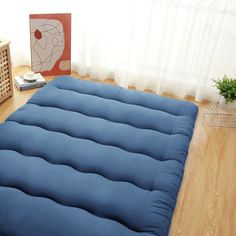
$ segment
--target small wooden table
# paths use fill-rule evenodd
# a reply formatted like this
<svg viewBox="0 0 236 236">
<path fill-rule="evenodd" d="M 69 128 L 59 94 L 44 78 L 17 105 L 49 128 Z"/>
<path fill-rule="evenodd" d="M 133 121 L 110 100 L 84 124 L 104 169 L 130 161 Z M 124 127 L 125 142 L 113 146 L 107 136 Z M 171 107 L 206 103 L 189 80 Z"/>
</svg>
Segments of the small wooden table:
<svg viewBox="0 0 236 236">
<path fill-rule="evenodd" d="M 12 75 L 11 61 L 10 58 L 10 50 L 9 46 L 10 42 L 5 40 L 1 40 L 0 38 L 0 103 L 1 103 L 13 95 Z"/>
</svg>

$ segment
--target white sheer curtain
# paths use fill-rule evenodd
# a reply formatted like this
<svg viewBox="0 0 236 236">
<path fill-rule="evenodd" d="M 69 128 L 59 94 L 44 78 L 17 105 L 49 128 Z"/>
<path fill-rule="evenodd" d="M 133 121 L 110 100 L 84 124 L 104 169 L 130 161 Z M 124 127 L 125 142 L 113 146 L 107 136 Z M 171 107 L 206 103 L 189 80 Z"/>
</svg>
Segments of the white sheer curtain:
<svg viewBox="0 0 236 236">
<path fill-rule="evenodd" d="M 235 58 L 236 48 L 236 12 L 232 9 L 233 5 L 230 0 L 186 0 L 151 0 L 129 1 L 102 1 L 98 1 L 88 15 L 89 19 L 80 38 L 80 53 L 78 71 L 82 74 L 89 74 L 94 78 L 103 79 L 111 77 L 120 85 L 127 88 L 129 84 L 141 90 L 150 89 L 158 93 L 168 92 L 183 97 L 187 95 L 194 95 L 197 100 L 216 98 L 216 92 L 212 85 L 212 78 L 222 77 L 225 73 L 231 76 L 236 76 L 236 62 Z M 87 14 L 91 10 L 88 4 L 84 11 Z"/>
<path fill-rule="evenodd" d="M 89 75 L 94 78 L 102 80 L 108 78 L 113 78 L 120 85 L 124 87 L 133 86 L 140 90 L 149 89 L 161 94 L 165 92 L 174 94 L 183 97 L 187 95 L 193 95 L 199 101 L 203 99 L 217 99 L 216 91 L 212 83 L 212 78 L 221 77 L 225 74 L 232 77 L 236 77 L 236 4 L 234 0 L 101 0 L 59 1 L 53 0 L 49 2 L 42 0 L 40 4 L 36 1 L 16 1 L 8 0 L 17 4 L 14 14 L 19 16 L 16 26 L 11 26 L 12 34 L 6 33 L 9 29 L 5 29 L 5 35 L 10 37 L 12 41 L 13 61 L 17 64 L 30 62 L 28 26 L 28 13 L 63 12 L 72 12 L 72 57 L 73 69 L 78 71 L 82 75 Z M 14 30 L 19 31 L 24 29 L 24 41 L 21 33 L 15 34 Z M 15 37 L 22 43 L 21 48 Z"/>
</svg>

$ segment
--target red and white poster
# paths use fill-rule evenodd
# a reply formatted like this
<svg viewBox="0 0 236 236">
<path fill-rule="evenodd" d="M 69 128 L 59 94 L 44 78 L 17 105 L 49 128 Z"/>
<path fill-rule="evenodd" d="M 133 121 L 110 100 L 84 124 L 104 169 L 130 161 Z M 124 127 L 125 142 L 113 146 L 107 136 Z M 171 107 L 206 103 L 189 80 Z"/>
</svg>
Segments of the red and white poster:
<svg viewBox="0 0 236 236">
<path fill-rule="evenodd" d="M 31 54 L 31 69 L 35 72 L 39 72 L 43 75 L 61 75 L 70 74 L 71 70 L 71 14 L 67 13 L 61 14 L 30 14 L 30 32 Z"/>
</svg>

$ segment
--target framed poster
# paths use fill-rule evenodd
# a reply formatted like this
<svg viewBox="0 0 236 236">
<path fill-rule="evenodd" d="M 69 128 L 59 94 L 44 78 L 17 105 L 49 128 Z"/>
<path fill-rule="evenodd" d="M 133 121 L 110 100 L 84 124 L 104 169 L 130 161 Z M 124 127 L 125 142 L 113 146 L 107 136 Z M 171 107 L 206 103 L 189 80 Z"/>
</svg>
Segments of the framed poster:
<svg viewBox="0 0 236 236">
<path fill-rule="evenodd" d="M 43 75 L 61 75 L 70 74 L 71 70 L 71 13 L 63 13 L 61 14 L 30 14 L 29 18 L 30 24 L 30 34 L 31 56 L 31 67 L 32 71 L 41 73 Z"/>
</svg>

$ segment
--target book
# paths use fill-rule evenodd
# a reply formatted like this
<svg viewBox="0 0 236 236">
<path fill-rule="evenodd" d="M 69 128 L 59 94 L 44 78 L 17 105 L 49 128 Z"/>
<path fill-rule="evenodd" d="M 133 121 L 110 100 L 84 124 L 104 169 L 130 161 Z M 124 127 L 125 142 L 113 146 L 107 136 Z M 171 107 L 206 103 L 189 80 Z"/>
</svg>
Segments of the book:
<svg viewBox="0 0 236 236">
<path fill-rule="evenodd" d="M 17 76 L 14 77 L 14 82 L 17 88 L 21 91 L 29 89 L 37 88 L 42 87 L 47 84 L 46 80 L 44 78 L 40 73 L 36 73 L 35 75 L 34 73 L 35 81 L 30 82 L 30 81 L 25 80 L 25 75 L 21 75 Z"/>
</svg>

